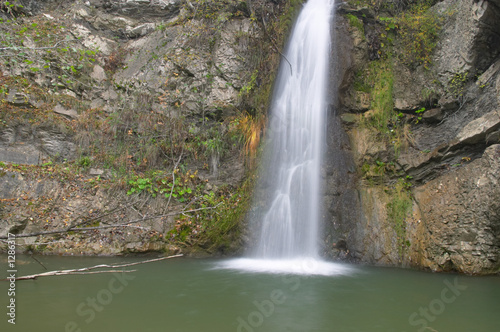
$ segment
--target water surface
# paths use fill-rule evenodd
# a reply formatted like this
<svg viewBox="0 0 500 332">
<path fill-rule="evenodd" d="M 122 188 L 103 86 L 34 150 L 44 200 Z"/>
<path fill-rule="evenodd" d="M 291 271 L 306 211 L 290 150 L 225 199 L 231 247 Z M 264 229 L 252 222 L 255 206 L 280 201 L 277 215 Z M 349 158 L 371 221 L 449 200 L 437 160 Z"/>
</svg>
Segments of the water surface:
<svg viewBox="0 0 500 332">
<path fill-rule="evenodd" d="M 67 331 L 86 331 L 101 332 L 178 331 L 190 332 L 209 331 L 254 331 L 271 332 L 290 331 L 360 332 L 417 331 L 427 323 L 432 328 L 423 331 L 456 332 L 497 332 L 500 325 L 500 277 L 471 277 L 448 274 L 434 274 L 400 269 L 337 265 L 344 272 L 328 276 L 245 272 L 235 269 L 217 268 L 227 261 L 177 258 L 129 268 L 138 270 L 127 275 L 127 279 L 120 281 L 123 276 L 111 274 L 76 276 L 57 276 L 17 282 L 17 325 L 7 325 L 6 307 L 8 299 L 6 282 L 0 282 L 0 291 L 3 310 L 0 331 Z M 89 266 L 103 263 L 130 262 L 140 260 L 136 258 L 107 258 L 36 256 L 50 270 Z M 40 265 L 28 257 L 18 256 L 18 275 L 44 271 Z M 459 285 L 458 295 L 454 294 L 449 285 Z M 432 322 L 422 317 L 421 309 L 427 312 Z M 6 257 L 0 256 L 1 266 L 5 267 Z M 96 309 L 87 303 L 95 299 Z M 412 314 L 416 315 L 412 326 L 409 319 Z"/>
</svg>

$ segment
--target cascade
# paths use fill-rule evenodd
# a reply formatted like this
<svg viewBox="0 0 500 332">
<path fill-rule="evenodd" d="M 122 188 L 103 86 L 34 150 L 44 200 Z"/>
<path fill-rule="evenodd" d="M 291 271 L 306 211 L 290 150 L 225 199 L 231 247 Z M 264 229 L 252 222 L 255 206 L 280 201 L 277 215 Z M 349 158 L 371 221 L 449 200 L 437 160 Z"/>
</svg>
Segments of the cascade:
<svg viewBox="0 0 500 332">
<path fill-rule="evenodd" d="M 264 163 L 262 168 L 267 173 L 261 177 L 270 200 L 268 207 L 259 217 L 260 230 L 256 247 L 252 251 L 249 258 L 227 261 L 225 267 L 257 271 L 284 272 L 311 274 L 331 274 L 339 271 L 339 266 L 319 260 L 319 248 L 320 174 L 321 157 L 323 149 L 327 104 L 326 98 L 329 78 L 330 28 L 333 12 L 334 0 L 309 0 L 303 8 L 293 28 L 289 42 L 277 76 L 270 112 L 270 117 L 266 140 Z"/>
<path fill-rule="evenodd" d="M 263 217 L 259 240 L 253 256 L 260 258 L 279 258 L 316 257 L 318 252 L 318 235 L 320 188 L 319 183 L 323 136 L 327 109 L 326 97 L 329 73 L 330 29 L 331 14 L 333 7 L 333 0 L 309 0 L 302 10 L 293 29 L 285 56 L 287 60 L 282 62 L 275 86 L 275 90 L 271 104 L 267 151 L 269 156 L 265 166 L 268 176 L 268 189 L 271 194 L 271 206 Z"/>
</svg>

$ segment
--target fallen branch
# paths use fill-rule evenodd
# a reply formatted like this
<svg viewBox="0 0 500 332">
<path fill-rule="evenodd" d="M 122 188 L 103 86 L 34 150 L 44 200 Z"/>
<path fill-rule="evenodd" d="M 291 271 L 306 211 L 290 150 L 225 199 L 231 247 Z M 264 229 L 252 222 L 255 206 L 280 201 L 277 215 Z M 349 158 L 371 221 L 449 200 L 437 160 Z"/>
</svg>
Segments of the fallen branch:
<svg viewBox="0 0 500 332">
<path fill-rule="evenodd" d="M 153 216 L 144 218 L 142 219 L 138 219 L 120 224 L 111 225 L 94 227 L 80 228 L 74 230 L 72 231 L 80 230 L 78 231 L 92 230 L 96 230 L 108 228 L 121 227 L 126 227 L 130 224 L 133 223 L 137 223 L 146 220 L 157 218 L 182 214 L 194 212 L 202 210 L 213 209 L 217 208 L 222 202 L 212 207 L 210 207 L 194 209 L 186 211 L 181 211 L 173 213 L 166 214 Z M 19 237 L 21 236 L 17 236 L 15 237 Z"/>
<path fill-rule="evenodd" d="M 33 280 L 39 277 L 54 276 L 62 275 L 85 274 L 111 273 L 129 273 L 137 270 L 113 270 L 95 271 L 89 272 L 89 271 L 101 268 L 110 268 L 112 269 L 125 267 L 154 262 L 172 258 L 184 256 L 181 254 L 176 255 L 164 257 L 143 261 L 131 263 L 123 264 L 112 265 L 106 264 L 102 264 L 90 267 L 74 269 L 51 271 L 38 274 L 29 275 L 16 278 L 16 280 Z"/>
<path fill-rule="evenodd" d="M 65 241 L 63 240 L 57 240 L 59 241 L 42 242 L 26 243 L 22 244 L 20 243 L 16 243 L 16 246 L 32 246 L 47 245 L 57 243 L 62 243 Z M 9 241 L 2 239 L 0 239 L 0 242 L 6 243 L 10 242 Z"/>
<path fill-rule="evenodd" d="M 39 277 L 53 276 L 68 275 L 75 275 L 90 274 L 113 273 L 128 273 L 137 271 L 135 270 L 116 270 L 94 271 L 88 272 L 82 271 L 63 270 L 59 271 L 51 271 L 39 274 L 30 275 L 21 277 L 15 279 L 16 281 L 23 280 L 35 280 Z"/>
</svg>

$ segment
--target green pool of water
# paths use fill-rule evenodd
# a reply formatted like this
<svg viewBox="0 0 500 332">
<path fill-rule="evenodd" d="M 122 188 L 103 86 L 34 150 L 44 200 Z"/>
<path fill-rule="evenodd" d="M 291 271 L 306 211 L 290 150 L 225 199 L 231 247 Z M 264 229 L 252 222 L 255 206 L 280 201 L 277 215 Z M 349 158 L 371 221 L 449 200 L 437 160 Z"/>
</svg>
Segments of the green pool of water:
<svg viewBox="0 0 500 332">
<path fill-rule="evenodd" d="M 1 316 L 0 331 L 38 331 L 42 332 L 71 331 L 113 332 L 178 331 L 192 332 L 211 331 L 278 332 L 282 331 L 369 332 L 437 331 L 442 332 L 489 332 L 500 331 L 500 277 L 472 277 L 449 274 L 437 274 L 398 269 L 340 265 L 343 272 L 329 276 L 316 276 L 243 272 L 238 270 L 217 268 L 222 261 L 178 258 L 128 268 L 138 270 L 128 274 L 102 274 L 79 276 L 58 276 L 16 282 L 16 325 L 8 324 L 8 282 L 0 282 Z M 50 270 L 90 266 L 103 263 L 133 262 L 140 258 L 101 258 L 36 256 Z M 45 271 L 38 263 L 26 256 L 17 256 L 17 276 Z M 0 256 L 3 277 L 7 272 L 7 256 Z"/>
</svg>

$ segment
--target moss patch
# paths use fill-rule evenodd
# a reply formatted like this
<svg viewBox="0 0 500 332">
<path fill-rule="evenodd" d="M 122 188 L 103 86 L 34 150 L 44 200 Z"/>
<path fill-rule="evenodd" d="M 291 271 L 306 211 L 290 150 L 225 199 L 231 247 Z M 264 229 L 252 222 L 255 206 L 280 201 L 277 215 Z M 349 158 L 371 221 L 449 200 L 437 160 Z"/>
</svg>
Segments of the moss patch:
<svg viewBox="0 0 500 332">
<path fill-rule="evenodd" d="M 386 207 L 387 209 L 387 215 L 396 234 L 399 254 L 402 255 L 405 249 L 409 244 L 406 239 L 406 220 L 412 209 L 413 201 L 410 193 L 408 190 L 408 184 L 404 180 L 400 179 L 389 192 L 390 196 L 390 200 Z"/>
<path fill-rule="evenodd" d="M 361 33 L 363 37 L 363 39 L 365 38 L 365 34 L 364 25 L 362 21 L 357 16 L 350 14 L 346 14 L 346 18 L 348 19 L 350 26 L 355 28 L 359 30 Z"/>
</svg>

